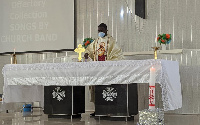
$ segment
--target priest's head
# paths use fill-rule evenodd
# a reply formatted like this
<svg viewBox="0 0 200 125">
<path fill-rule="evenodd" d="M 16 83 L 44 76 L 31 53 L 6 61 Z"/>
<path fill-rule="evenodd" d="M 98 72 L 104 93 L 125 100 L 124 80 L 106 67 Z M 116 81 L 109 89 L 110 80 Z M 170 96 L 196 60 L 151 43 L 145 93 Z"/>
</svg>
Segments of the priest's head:
<svg viewBox="0 0 200 125">
<path fill-rule="evenodd" d="M 107 27 L 107 25 L 103 23 L 101 23 L 98 27 L 98 33 L 100 37 L 104 37 L 107 36 L 107 30 L 108 32 Z"/>
</svg>

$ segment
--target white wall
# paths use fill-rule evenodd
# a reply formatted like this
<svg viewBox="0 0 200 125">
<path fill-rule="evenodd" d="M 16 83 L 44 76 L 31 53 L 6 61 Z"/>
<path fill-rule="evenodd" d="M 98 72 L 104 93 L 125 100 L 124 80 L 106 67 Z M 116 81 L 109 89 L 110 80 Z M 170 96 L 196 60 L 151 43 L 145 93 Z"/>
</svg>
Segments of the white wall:
<svg viewBox="0 0 200 125">
<path fill-rule="evenodd" d="M 155 45 L 156 30 L 158 34 L 160 33 L 171 33 L 173 38 L 172 42 L 169 45 L 169 49 L 184 49 L 183 54 L 166 54 L 158 55 L 158 59 L 174 60 L 178 61 L 180 65 L 180 73 L 182 86 L 183 102 L 183 108 L 178 110 L 169 112 L 170 113 L 193 114 L 200 114 L 200 94 L 199 92 L 200 88 L 200 84 L 199 80 L 200 76 L 199 70 L 200 62 L 200 43 L 198 39 L 200 35 L 199 28 L 200 30 L 200 1 L 196 0 L 149 0 L 147 2 L 148 14 L 147 19 L 144 20 L 136 17 L 134 21 L 135 16 L 130 14 L 125 13 L 123 20 L 120 18 L 120 14 L 121 8 L 127 8 L 125 1 L 127 1 L 129 6 L 132 0 L 101 0 L 76 0 L 76 4 L 77 34 L 77 43 L 81 43 L 84 37 L 90 37 L 97 38 L 97 27 L 102 21 L 108 25 L 108 31 L 117 41 L 119 45 L 120 45 L 124 52 L 133 51 L 145 51 L 152 50 L 151 47 Z M 46 53 L 44 57 L 43 54 L 29 54 L 17 56 L 18 60 L 18 63 L 36 63 L 41 62 L 42 58 L 47 59 L 56 57 L 56 53 Z M 138 89 L 139 93 L 139 109 L 148 108 L 148 101 L 144 97 L 146 98 L 148 94 L 147 85 L 145 84 L 140 84 Z M 10 63 L 10 57 L 4 56 L 0 56 L 0 67 L 1 69 L 5 63 Z M 127 57 L 127 59 L 152 59 L 154 55 L 149 55 L 145 56 L 135 56 Z M 162 107 L 162 103 L 161 98 L 159 94 L 157 94 L 157 102 L 156 102 L 159 107 Z M 57 57 L 65 56 L 65 52 L 61 53 L 57 53 Z M 3 78 L 0 74 L 0 86 L 3 86 Z M 159 88 L 157 93 L 161 92 Z M 132 5 L 135 1 L 133 0 Z M 2 92 L 1 88 L 0 92 Z"/>
</svg>

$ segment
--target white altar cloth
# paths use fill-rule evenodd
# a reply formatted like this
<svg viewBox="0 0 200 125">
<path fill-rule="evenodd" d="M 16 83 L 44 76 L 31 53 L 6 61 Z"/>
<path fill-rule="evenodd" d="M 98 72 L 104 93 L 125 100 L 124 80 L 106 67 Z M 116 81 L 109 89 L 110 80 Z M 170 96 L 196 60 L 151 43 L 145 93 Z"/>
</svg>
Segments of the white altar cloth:
<svg viewBox="0 0 200 125">
<path fill-rule="evenodd" d="M 48 63 L 26 64 L 8 64 L 4 66 L 2 71 L 4 78 L 4 90 L 5 92 L 7 86 L 12 85 L 41 85 L 48 86 L 53 85 L 64 86 L 68 85 L 73 86 L 98 85 L 120 84 L 141 83 L 148 83 L 149 79 L 150 69 L 152 66 L 156 68 L 156 83 L 160 83 L 162 90 L 162 98 L 164 109 L 165 111 L 177 109 L 182 107 L 182 99 L 180 78 L 179 71 L 179 65 L 177 61 L 159 60 L 150 59 L 152 60 L 132 60 L 110 61 L 84 62 L 55 63 Z M 4 97 L 9 93 L 4 92 Z"/>
</svg>

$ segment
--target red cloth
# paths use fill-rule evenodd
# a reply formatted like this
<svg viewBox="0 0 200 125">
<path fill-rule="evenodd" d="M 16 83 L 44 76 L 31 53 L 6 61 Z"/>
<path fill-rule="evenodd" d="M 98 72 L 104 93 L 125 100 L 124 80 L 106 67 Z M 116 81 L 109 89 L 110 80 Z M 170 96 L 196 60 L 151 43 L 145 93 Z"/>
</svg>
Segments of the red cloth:
<svg viewBox="0 0 200 125">
<path fill-rule="evenodd" d="M 98 56 L 98 61 L 105 61 L 105 57 L 107 56 L 103 55 L 102 56 Z"/>
</svg>

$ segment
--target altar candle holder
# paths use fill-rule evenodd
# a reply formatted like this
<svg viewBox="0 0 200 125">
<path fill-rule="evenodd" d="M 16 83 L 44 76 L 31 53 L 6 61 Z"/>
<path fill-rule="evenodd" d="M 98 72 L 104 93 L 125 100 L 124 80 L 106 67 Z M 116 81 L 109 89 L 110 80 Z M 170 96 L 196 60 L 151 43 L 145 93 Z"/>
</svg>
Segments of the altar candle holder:
<svg viewBox="0 0 200 125">
<path fill-rule="evenodd" d="M 161 47 L 152 47 L 154 50 L 154 59 L 157 59 L 157 50 Z"/>
<path fill-rule="evenodd" d="M 17 64 L 17 58 L 15 53 L 13 54 L 12 55 L 11 60 L 11 64 Z"/>
</svg>

